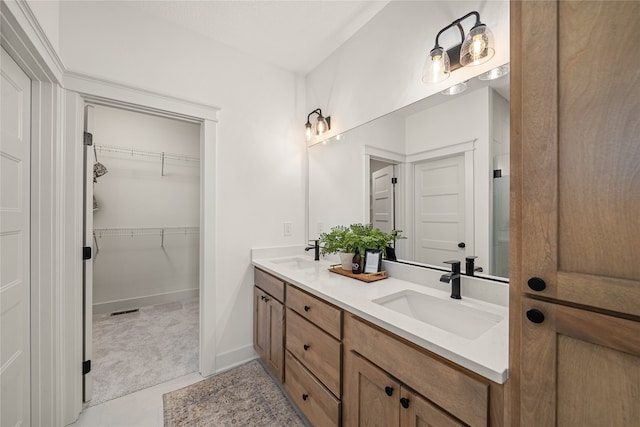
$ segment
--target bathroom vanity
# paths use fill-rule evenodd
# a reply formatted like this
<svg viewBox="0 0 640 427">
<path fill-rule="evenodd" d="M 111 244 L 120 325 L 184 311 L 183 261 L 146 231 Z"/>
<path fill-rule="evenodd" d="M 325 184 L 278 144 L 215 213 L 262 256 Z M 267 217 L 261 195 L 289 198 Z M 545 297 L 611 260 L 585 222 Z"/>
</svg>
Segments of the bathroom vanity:
<svg viewBox="0 0 640 427">
<path fill-rule="evenodd" d="M 506 284 L 465 277 L 462 287 L 462 300 L 452 300 L 446 285 L 438 282 L 438 272 L 399 264 L 387 265 L 391 278 L 372 283 L 365 283 L 328 272 L 331 263 L 300 255 L 268 257 L 254 253 L 253 262 L 255 267 L 254 332 L 255 347 L 266 365 L 283 384 L 291 399 L 314 426 L 337 425 L 356 425 L 415 426 L 424 423 L 440 426 L 458 425 L 489 426 L 504 424 L 504 384 L 508 376 L 508 317 Z"/>
</svg>

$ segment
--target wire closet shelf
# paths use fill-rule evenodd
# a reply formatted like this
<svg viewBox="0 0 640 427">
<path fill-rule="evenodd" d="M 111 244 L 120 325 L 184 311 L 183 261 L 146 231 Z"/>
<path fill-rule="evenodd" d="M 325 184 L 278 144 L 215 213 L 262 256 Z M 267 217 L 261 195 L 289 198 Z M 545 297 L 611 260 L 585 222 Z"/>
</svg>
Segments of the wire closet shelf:
<svg viewBox="0 0 640 427">
<path fill-rule="evenodd" d="M 161 247 L 164 247 L 164 237 L 168 235 L 184 235 L 184 236 L 197 234 L 201 231 L 199 227 L 167 227 L 155 228 L 140 227 L 136 228 L 94 228 L 93 233 L 94 242 L 96 246 L 96 250 L 99 251 L 99 248 L 97 239 L 116 237 L 127 237 L 131 238 L 143 236 L 160 237 L 161 241 Z"/>
<path fill-rule="evenodd" d="M 101 152 L 105 152 L 125 154 L 132 156 L 142 156 L 160 159 L 162 164 L 161 176 L 164 176 L 164 172 L 165 160 L 174 160 L 187 162 L 200 163 L 200 159 L 196 157 L 172 153 L 141 150 L 128 147 L 94 144 L 95 149 Z"/>
</svg>

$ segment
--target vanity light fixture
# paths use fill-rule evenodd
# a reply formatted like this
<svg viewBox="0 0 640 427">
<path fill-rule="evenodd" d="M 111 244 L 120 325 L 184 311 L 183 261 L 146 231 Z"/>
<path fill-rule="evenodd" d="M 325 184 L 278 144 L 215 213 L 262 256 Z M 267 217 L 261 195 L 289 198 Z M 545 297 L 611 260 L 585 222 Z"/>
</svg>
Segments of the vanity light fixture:
<svg viewBox="0 0 640 427">
<path fill-rule="evenodd" d="M 330 130 L 331 117 L 323 117 L 320 107 L 309 113 L 305 126 L 306 130 L 305 129 L 306 137 L 307 141 L 309 141 L 312 135 L 322 135 Z M 310 119 L 312 114 L 317 114 L 318 116 L 316 121 L 314 125 L 311 124 Z"/>
<path fill-rule="evenodd" d="M 476 11 L 472 11 L 440 30 L 436 36 L 435 45 L 428 55 L 424 66 L 422 80 L 425 83 L 437 83 L 443 81 L 448 78 L 451 72 L 464 66 L 475 66 L 486 62 L 494 56 L 495 52 L 493 46 L 494 42 L 492 33 L 485 24 L 480 21 L 480 14 Z M 441 47 L 439 43 L 439 38 L 442 33 L 456 26 L 461 34 L 461 43 L 447 50 Z M 461 22 L 472 16 L 475 16 L 476 20 L 474 25 L 466 36 Z"/>
</svg>

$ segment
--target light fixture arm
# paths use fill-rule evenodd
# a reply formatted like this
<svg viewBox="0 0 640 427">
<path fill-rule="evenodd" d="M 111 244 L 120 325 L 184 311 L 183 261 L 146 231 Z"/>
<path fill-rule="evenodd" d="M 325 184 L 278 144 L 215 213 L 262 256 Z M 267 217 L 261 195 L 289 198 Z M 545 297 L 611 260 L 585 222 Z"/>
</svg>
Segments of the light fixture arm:
<svg viewBox="0 0 640 427">
<path fill-rule="evenodd" d="M 461 44 L 464 42 L 465 36 L 463 28 L 461 25 L 461 22 L 470 17 L 475 15 L 476 19 L 474 26 L 475 27 L 482 23 L 480 21 L 480 14 L 476 11 L 471 11 L 462 17 L 455 20 L 450 24 L 443 28 L 439 31 L 436 37 L 435 44 L 436 47 L 440 47 L 439 42 L 439 38 L 442 33 L 455 26 L 457 26 L 460 32 L 461 38 Z"/>
<path fill-rule="evenodd" d="M 313 113 L 318 114 L 319 117 L 323 117 L 322 114 L 321 110 L 319 107 L 308 114 L 307 123 L 308 124 L 310 125 L 310 118 Z"/>
</svg>

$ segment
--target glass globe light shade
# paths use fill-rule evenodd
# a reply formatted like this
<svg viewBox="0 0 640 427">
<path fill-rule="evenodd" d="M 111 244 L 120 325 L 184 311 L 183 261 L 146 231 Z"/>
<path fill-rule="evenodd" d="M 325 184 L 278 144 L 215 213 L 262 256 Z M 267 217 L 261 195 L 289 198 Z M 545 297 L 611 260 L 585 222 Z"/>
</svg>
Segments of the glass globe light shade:
<svg viewBox="0 0 640 427">
<path fill-rule="evenodd" d="M 493 48 L 494 43 L 492 32 L 483 24 L 478 24 L 471 29 L 464 40 L 460 53 L 460 64 L 463 66 L 472 66 L 481 64 L 486 62 L 494 56 L 495 52 Z"/>
<path fill-rule="evenodd" d="M 446 50 L 439 46 L 435 46 L 430 52 L 425 62 L 422 79 L 423 83 L 437 83 L 446 80 L 450 74 L 450 60 Z"/>
<path fill-rule="evenodd" d="M 325 133 L 326 132 L 327 132 L 329 127 L 327 122 L 324 117 L 320 115 L 317 120 L 316 125 L 316 135 L 320 135 Z"/>
<path fill-rule="evenodd" d="M 464 92 L 467 88 L 467 81 L 465 81 L 452 86 L 440 92 L 443 94 L 446 95 L 455 95 Z"/>
</svg>

